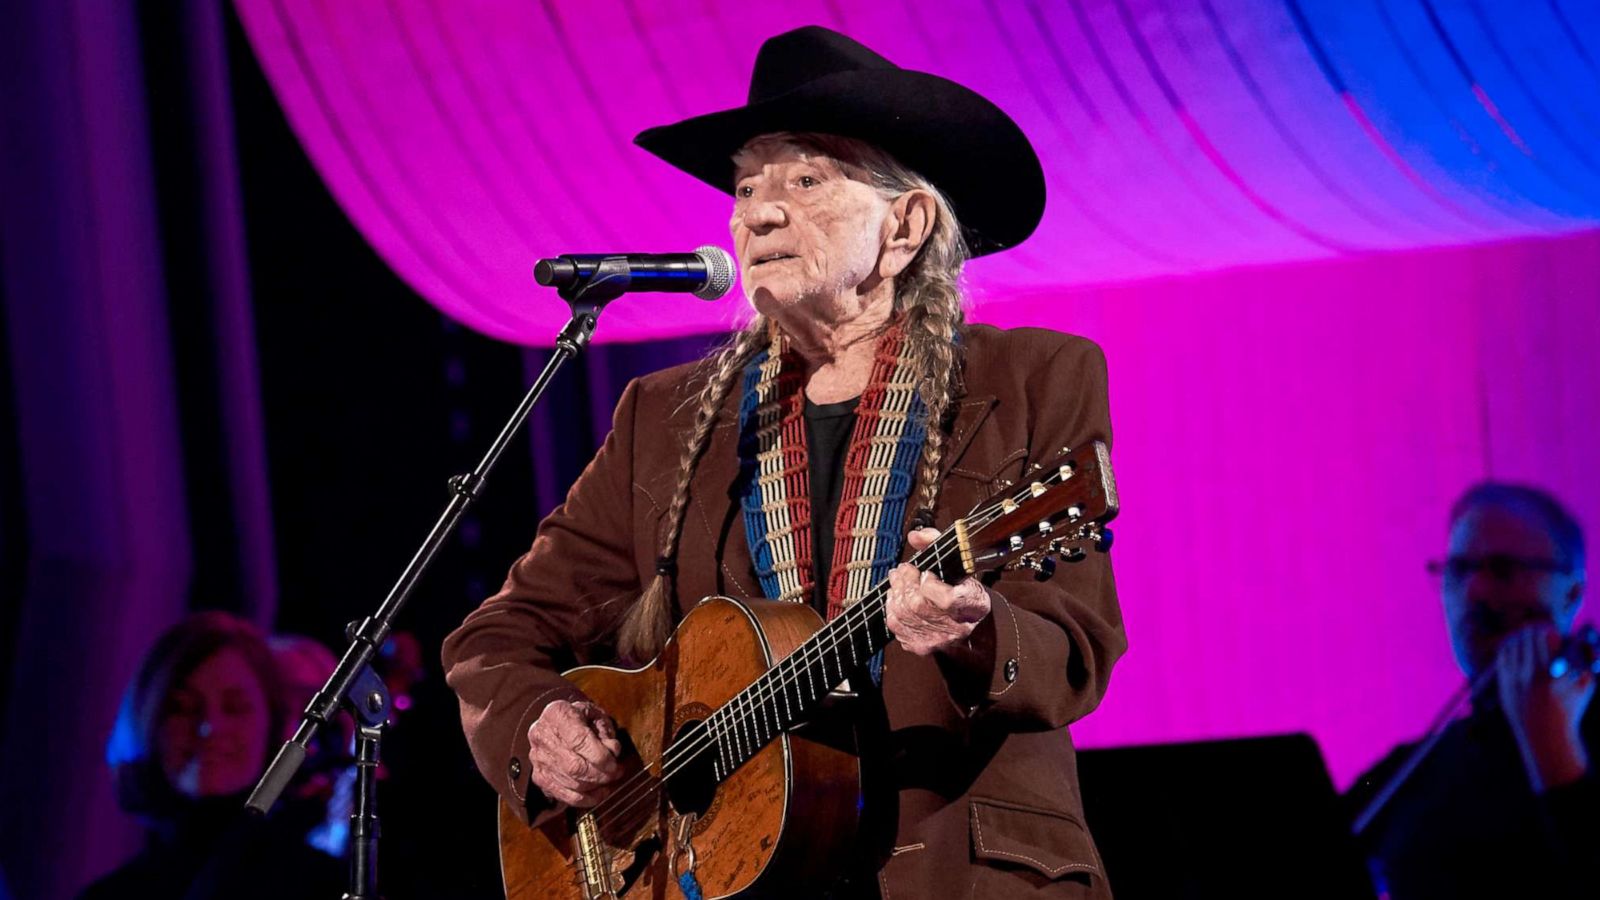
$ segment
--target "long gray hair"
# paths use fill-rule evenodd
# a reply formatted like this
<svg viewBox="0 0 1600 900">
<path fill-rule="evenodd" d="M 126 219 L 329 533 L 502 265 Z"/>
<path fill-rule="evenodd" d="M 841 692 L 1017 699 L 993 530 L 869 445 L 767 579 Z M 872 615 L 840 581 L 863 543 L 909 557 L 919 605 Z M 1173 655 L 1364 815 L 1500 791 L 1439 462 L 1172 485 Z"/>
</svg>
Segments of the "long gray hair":
<svg viewBox="0 0 1600 900">
<path fill-rule="evenodd" d="M 792 148 L 804 155 L 823 155 L 837 162 L 847 176 L 871 185 L 887 200 L 916 189 L 927 191 L 935 200 L 937 212 L 934 227 L 915 258 L 895 279 L 894 308 L 903 327 L 912 363 L 920 374 L 918 390 L 927 412 L 927 433 L 919 462 L 915 517 L 931 518 L 939 490 L 938 469 L 944 446 L 941 424 L 959 390 L 960 367 L 955 337 L 964 320 L 961 274 L 970 253 L 949 201 L 937 187 L 875 146 L 856 139 L 817 133 L 778 133 L 757 137 L 735 156 L 735 162 L 755 150 L 776 145 Z M 642 662 L 656 656 L 673 628 L 671 609 L 677 552 L 693 473 L 706 448 L 718 413 L 747 362 L 770 343 L 769 322 L 760 314 L 704 360 L 705 383 L 697 395 L 693 430 L 681 454 L 677 484 L 666 514 L 667 534 L 658 559 L 657 575 L 624 618 L 618 633 L 618 649 L 623 657 Z"/>
</svg>

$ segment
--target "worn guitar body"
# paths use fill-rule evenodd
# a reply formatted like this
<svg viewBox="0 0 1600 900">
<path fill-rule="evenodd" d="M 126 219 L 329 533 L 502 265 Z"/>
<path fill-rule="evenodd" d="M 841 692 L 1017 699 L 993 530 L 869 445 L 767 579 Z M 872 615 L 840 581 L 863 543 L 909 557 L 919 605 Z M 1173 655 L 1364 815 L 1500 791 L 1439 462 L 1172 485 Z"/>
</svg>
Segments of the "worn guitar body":
<svg viewBox="0 0 1600 900">
<path fill-rule="evenodd" d="M 695 875 L 707 899 L 729 896 L 754 886 L 782 885 L 786 893 L 833 880 L 844 845 L 855 837 L 860 772 L 856 757 L 833 741 L 823 743 L 800 728 L 780 735 L 712 789 L 683 798 L 670 791 L 653 792 L 610 823 L 600 821 L 614 896 L 629 898 L 679 897 L 677 876 L 688 864 L 687 854 L 680 854 L 670 873 L 682 811 L 697 811 L 690 834 Z M 615 720 L 638 759 L 613 798 L 644 782 L 657 786 L 663 752 L 684 729 L 701 721 L 773 667 L 821 627 L 821 618 L 807 605 L 711 597 L 689 612 L 657 660 L 636 671 L 589 665 L 564 674 Z M 572 816 L 556 816 L 535 829 L 518 820 L 502 802 L 499 819 L 502 871 L 509 900 L 583 900 L 608 894 L 587 892 L 575 856 Z M 639 765 L 648 765 L 650 774 L 635 779 Z"/>
</svg>

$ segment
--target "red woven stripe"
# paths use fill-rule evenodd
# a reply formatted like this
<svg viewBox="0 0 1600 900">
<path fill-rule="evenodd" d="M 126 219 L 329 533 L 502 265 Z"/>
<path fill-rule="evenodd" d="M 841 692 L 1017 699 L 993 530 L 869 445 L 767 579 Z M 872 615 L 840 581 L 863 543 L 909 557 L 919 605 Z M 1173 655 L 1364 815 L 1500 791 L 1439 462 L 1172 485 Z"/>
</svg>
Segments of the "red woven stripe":
<svg viewBox="0 0 1600 900">
<path fill-rule="evenodd" d="M 854 527 L 866 483 L 866 469 L 870 461 L 871 440 L 879 430 L 882 410 L 887 393 L 886 386 L 898 367 L 904 332 L 896 324 L 880 339 L 871 375 L 857 407 L 857 415 L 845 461 L 845 474 L 839 507 L 833 524 L 835 539 L 828 580 L 827 619 L 832 619 L 843 612 L 848 590 L 848 564 L 854 557 L 856 539 Z"/>
<path fill-rule="evenodd" d="M 780 436 L 783 465 L 783 488 L 788 508 L 798 577 L 803 589 L 803 597 L 811 594 L 814 553 L 810 523 L 812 518 L 809 494 L 809 471 L 804 420 L 803 362 L 797 353 L 791 351 L 783 354 L 778 382 L 780 400 L 783 404 Z"/>
</svg>

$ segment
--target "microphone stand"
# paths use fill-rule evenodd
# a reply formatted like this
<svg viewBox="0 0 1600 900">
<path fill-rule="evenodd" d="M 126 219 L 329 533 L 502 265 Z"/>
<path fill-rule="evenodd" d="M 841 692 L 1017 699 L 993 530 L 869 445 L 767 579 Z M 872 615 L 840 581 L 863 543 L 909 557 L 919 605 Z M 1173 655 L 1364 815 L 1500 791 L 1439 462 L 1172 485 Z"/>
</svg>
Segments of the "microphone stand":
<svg viewBox="0 0 1600 900">
<path fill-rule="evenodd" d="M 390 712 L 390 697 L 385 685 L 369 665 L 392 631 L 393 622 L 444 543 L 453 535 L 462 517 L 483 492 L 486 479 L 556 373 L 566 363 L 588 346 L 604 305 L 627 291 L 631 281 L 625 257 L 603 259 L 592 277 L 559 289 L 559 295 L 569 306 L 572 316 L 558 334 L 552 356 L 473 471 L 449 478 L 450 501 L 373 616 L 349 623 L 345 634 L 350 643 L 333 674 L 308 704 L 294 736 L 282 746 L 246 801 L 247 810 L 265 816 L 302 765 L 311 742 L 342 706 L 357 723 L 357 770 L 356 803 L 351 818 L 350 874 L 345 900 L 377 900 L 379 818 L 377 814 L 377 770 L 381 756 L 381 743 Z"/>
</svg>

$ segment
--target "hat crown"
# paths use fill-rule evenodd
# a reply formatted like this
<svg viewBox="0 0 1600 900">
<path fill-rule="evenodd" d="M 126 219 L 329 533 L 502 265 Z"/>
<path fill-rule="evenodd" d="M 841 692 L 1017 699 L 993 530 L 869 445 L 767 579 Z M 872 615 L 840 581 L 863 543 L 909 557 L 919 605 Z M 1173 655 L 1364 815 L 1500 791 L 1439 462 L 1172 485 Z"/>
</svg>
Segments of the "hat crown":
<svg viewBox="0 0 1600 900">
<path fill-rule="evenodd" d="M 899 69 L 895 64 L 847 36 L 820 26 L 805 26 L 773 37 L 764 42 L 758 52 L 751 80 L 748 102 L 752 104 L 769 100 L 821 78 L 843 72 L 870 69 Z"/>
</svg>

